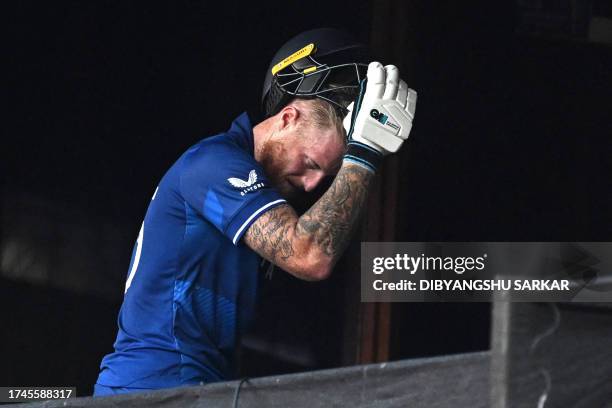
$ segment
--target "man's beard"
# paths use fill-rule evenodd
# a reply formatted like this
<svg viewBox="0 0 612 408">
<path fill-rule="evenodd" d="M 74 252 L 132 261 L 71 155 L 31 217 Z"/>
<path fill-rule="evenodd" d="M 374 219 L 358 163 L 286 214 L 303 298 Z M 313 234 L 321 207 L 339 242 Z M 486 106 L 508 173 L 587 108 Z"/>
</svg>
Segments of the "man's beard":
<svg viewBox="0 0 612 408">
<path fill-rule="evenodd" d="M 271 183 L 279 192 L 294 208 L 299 215 L 308 210 L 321 196 L 327 189 L 333 180 L 333 177 L 325 178 L 315 190 L 308 193 L 296 186 L 293 186 L 286 178 L 284 173 L 290 164 L 285 148 L 282 142 L 276 141 L 269 141 L 264 144 L 261 153 L 261 164 L 265 172 Z"/>
<path fill-rule="evenodd" d="M 298 200 L 302 194 L 298 188 L 290 184 L 283 174 L 290 165 L 286 150 L 282 142 L 269 140 L 263 146 L 261 152 L 261 164 L 265 172 L 271 183 L 279 192 L 284 198 L 291 202 Z"/>
</svg>

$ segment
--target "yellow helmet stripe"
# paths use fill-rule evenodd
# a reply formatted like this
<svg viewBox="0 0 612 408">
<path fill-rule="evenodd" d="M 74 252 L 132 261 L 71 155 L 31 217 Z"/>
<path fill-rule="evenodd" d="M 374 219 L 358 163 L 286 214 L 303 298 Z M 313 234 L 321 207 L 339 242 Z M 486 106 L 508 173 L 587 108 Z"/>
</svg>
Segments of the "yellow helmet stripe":
<svg viewBox="0 0 612 408">
<path fill-rule="evenodd" d="M 277 64 L 273 66 L 272 70 L 272 74 L 274 75 L 281 70 L 298 60 L 308 56 L 315 50 L 315 44 L 311 43 L 294 53 L 287 57 Z"/>
</svg>

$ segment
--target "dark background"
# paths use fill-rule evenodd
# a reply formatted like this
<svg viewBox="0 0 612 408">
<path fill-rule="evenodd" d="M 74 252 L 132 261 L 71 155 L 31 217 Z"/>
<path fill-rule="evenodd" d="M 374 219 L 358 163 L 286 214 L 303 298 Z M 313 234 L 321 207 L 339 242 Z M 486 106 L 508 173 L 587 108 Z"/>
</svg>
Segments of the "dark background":
<svg viewBox="0 0 612 408">
<path fill-rule="evenodd" d="M 383 13 L 376 1 L 344 2 L 331 0 L 292 4 L 285 2 L 221 2 L 25 1 L 5 2 L 8 32 L 7 92 L 2 153 L 0 248 L 0 296 L 1 302 L 0 385 L 76 385 L 80 395 L 90 395 L 101 357 L 111 350 L 131 250 L 151 194 L 165 171 L 185 149 L 203 137 L 225 130 L 237 114 L 258 104 L 264 73 L 276 48 L 293 35 L 309 28 L 327 26 L 347 28 L 367 44 L 372 34 L 374 17 Z M 567 19 L 570 1 L 542 2 L 541 8 L 526 9 L 522 1 L 412 2 L 405 22 L 412 34 L 409 69 L 402 71 L 410 86 L 420 91 L 417 114 L 410 140 L 402 154 L 398 203 L 397 241 L 609 241 L 612 222 L 611 182 L 612 132 L 611 122 L 612 46 L 591 39 L 588 24 L 590 15 L 612 16 L 610 7 L 599 1 L 584 1 L 576 20 Z M 272 280 L 264 284 L 259 324 L 242 346 L 242 374 L 261 375 L 346 365 L 343 325 L 345 299 L 342 288 L 349 276 L 338 274 L 322 284 L 304 284 L 277 271 Z M 489 304 L 404 304 L 395 307 L 393 359 L 488 349 Z"/>
</svg>

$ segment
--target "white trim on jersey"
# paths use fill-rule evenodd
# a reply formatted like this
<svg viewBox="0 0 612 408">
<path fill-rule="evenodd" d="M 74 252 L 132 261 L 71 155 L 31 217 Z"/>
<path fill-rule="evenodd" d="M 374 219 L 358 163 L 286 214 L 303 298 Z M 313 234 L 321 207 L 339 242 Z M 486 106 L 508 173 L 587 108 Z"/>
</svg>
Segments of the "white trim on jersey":
<svg viewBox="0 0 612 408">
<path fill-rule="evenodd" d="M 232 241 L 235 246 L 236 243 L 238 238 L 242 232 L 245 227 L 257 216 L 271 206 L 280 203 L 286 202 L 287 201 L 283 199 L 279 199 L 268 203 L 257 210 L 246 220 L 238 230 L 234 236 Z"/>
</svg>

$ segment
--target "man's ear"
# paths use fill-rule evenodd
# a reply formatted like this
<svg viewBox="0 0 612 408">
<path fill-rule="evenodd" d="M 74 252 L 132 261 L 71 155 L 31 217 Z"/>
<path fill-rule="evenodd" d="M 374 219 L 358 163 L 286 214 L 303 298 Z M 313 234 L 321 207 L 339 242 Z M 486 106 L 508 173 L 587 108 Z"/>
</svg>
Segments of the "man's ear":
<svg viewBox="0 0 612 408">
<path fill-rule="evenodd" d="M 279 113 L 279 126 L 281 130 L 289 129 L 297 126 L 297 122 L 300 116 L 300 112 L 296 107 L 292 105 L 288 105 L 281 109 Z"/>
</svg>

